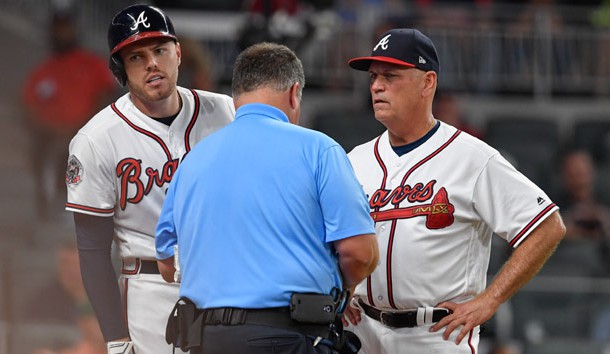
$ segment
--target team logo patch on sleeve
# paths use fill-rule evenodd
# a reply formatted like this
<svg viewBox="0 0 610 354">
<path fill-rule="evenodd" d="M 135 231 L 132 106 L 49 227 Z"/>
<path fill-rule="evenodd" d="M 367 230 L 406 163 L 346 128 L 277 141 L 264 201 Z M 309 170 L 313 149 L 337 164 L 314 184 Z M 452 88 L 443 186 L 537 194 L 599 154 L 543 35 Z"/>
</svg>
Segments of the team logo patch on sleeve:
<svg viewBox="0 0 610 354">
<path fill-rule="evenodd" d="M 82 176 L 84 171 L 81 163 L 75 155 L 71 155 L 68 160 L 66 174 L 65 176 L 66 184 L 71 185 L 76 185 L 82 181 Z"/>
</svg>

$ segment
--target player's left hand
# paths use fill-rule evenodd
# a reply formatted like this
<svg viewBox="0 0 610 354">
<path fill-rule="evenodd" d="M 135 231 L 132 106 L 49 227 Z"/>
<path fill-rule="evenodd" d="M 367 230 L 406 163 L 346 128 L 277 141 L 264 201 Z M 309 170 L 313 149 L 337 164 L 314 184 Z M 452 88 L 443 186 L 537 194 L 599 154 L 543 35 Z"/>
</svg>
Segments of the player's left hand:
<svg viewBox="0 0 610 354">
<path fill-rule="evenodd" d="M 482 294 L 470 301 L 462 303 L 446 302 L 439 303 L 436 307 L 445 308 L 449 309 L 451 313 L 440 321 L 430 328 L 430 332 L 436 332 L 446 327 L 442 337 L 446 340 L 448 340 L 453 331 L 460 326 L 462 326 L 460 332 L 456 338 L 456 344 L 460 344 L 465 337 L 475 327 L 490 319 L 496 311 L 499 305 L 486 296 Z"/>
</svg>

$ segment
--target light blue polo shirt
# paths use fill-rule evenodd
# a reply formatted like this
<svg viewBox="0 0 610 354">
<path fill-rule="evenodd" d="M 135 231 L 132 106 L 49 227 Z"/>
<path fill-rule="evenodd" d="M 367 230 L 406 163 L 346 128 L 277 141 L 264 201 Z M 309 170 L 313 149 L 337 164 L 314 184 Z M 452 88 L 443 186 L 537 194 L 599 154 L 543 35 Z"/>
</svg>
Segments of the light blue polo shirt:
<svg viewBox="0 0 610 354">
<path fill-rule="evenodd" d="M 178 243 L 182 280 L 179 295 L 188 297 L 200 308 L 228 307 L 257 308 L 288 306 L 292 292 L 329 293 L 333 287 L 342 287 L 337 261 L 331 242 L 348 237 L 375 232 L 367 200 L 344 151 L 334 140 L 319 132 L 290 124 L 286 115 L 276 107 L 260 104 L 249 104 L 238 108 L 234 122 L 211 135 L 195 146 L 181 164 L 171 182 L 157 227 L 156 238 L 157 258 L 164 259 L 173 256 L 173 246 Z"/>
</svg>

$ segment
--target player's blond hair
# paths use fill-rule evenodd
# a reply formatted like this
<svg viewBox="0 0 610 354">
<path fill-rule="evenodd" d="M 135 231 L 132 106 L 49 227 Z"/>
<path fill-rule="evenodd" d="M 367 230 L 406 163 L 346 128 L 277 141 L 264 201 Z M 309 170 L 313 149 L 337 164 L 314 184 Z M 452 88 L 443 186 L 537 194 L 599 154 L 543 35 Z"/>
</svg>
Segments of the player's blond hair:
<svg viewBox="0 0 610 354">
<path fill-rule="evenodd" d="M 292 87 L 295 83 L 299 83 L 299 88 L 298 97 L 301 98 L 303 88 L 305 84 L 305 79 L 303 67 L 300 60 L 293 51 L 284 45 L 266 42 L 262 42 L 251 46 L 247 48 L 238 55 L 234 65 L 232 83 L 232 94 L 234 99 L 244 92 L 250 92 L 259 88 L 266 87 L 270 87 L 276 90 L 284 91 Z"/>
</svg>

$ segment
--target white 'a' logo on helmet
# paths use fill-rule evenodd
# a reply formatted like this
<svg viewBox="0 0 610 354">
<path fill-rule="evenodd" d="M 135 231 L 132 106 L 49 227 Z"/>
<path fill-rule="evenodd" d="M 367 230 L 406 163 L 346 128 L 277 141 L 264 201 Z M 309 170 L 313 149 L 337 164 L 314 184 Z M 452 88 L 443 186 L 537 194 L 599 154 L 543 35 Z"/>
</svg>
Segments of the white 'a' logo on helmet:
<svg viewBox="0 0 610 354">
<path fill-rule="evenodd" d="M 389 42 L 389 38 L 391 35 L 392 34 L 388 34 L 388 35 L 382 38 L 377 44 L 374 48 L 373 51 L 376 51 L 380 45 L 382 50 L 386 50 L 388 47 Z"/>
<path fill-rule="evenodd" d="M 145 11 L 142 11 L 139 15 L 137 19 L 137 20 L 133 18 L 134 17 L 129 14 L 127 15 L 132 18 L 135 22 L 135 23 L 133 27 L 130 27 L 131 30 L 135 30 L 137 29 L 139 24 L 142 24 L 145 28 L 149 28 L 150 27 L 150 23 L 146 22 L 148 21 L 147 17 L 145 17 Z"/>
</svg>

